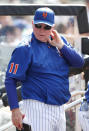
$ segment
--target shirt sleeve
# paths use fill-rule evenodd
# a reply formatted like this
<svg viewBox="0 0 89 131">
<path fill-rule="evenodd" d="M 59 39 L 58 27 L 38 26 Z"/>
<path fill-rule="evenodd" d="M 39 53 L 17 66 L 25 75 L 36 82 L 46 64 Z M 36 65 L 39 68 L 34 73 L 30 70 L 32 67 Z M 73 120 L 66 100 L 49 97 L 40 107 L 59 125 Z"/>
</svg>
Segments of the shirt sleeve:
<svg viewBox="0 0 89 131">
<path fill-rule="evenodd" d="M 62 49 L 60 49 L 60 51 L 65 59 L 67 60 L 70 66 L 75 67 L 82 67 L 84 64 L 84 60 L 82 56 L 76 52 L 76 51 L 67 41 L 64 37 L 61 37 L 64 43 L 65 43 Z"/>
<path fill-rule="evenodd" d="M 21 46 L 15 49 L 12 54 L 10 62 L 9 62 L 6 74 L 6 76 L 20 80 L 25 80 L 26 76 L 26 72 L 29 66 L 30 65 L 31 65 L 32 50 L 30 46 L 28 46 L 24 45 L 26 46 Z"/>
<path fill-rule="evenodd" d="M 6 76 L 5 82 L 5 86 L 8 98 L 8 103 L 10 106 L 10 110 L 17 108 L 19 108 L 18 101 L 17 93 L 16 88 L 16 84 L 17 80 L 12 78 L 10 78 Z"/>
<path fill-rule="evenodd" d="M 27 45 L 23 46 L 20 46 L 13 51 L 10 62 L 9 63 L 7 69 L 5 82 L 5 86 L 7 93 L 8 98 L 8 102 L 10 106 L 10 108 L 11 110 L 15 108 L 18 108 L 19 107 L 18 102 L 18 100 L 16 88 L 16 84 L 18 80 L 22 81 L 25 80 L 26 76 L 26 72 L 29 66 L 30 64 L 31 66 L 31 62 L 32 52 L 31 46 Z"/>
<path fill-rule="evenodd" d="M 89 82 L 88 80 L 87 90 L 85 94 L 85 99 L 86 97 L 88 104 L 89 102 Z"/>
</svg>

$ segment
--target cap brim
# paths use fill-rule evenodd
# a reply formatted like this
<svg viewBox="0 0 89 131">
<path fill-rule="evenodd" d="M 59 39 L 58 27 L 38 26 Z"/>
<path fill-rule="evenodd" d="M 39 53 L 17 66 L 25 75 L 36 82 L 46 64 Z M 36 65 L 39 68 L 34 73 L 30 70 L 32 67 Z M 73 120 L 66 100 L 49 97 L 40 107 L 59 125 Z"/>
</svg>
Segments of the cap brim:
<svg viewBox="0 0 89 131">
<path fill-rule="evenodd" d="M 34 21 L 34 24 L 43 23 L 50 26 L 53 26 L 54 24 L 44 21 Z"/>
</svg>

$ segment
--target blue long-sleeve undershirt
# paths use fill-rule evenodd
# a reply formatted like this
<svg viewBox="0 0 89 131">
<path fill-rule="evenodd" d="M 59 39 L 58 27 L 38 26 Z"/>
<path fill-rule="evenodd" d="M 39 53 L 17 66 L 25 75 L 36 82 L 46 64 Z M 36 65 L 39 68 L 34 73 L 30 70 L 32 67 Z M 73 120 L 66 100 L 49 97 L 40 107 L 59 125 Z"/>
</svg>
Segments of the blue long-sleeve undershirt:
<svg viewBox="0 0 89 131">
<path fill-rule="evenodd" d="M 84 64 L 84 60 L 79 54 L 78 55 L 74 49 L 69 47 L 70 46 L 64 45 L 62 49 L 60 51 L 65 59 L 67 60 L 70 65 L 70 66 L 74 67 L 78 67 L 78 68 L 83 66 Z"/>
<path fill-rule="evenodd" d="M 11 110 L 15 108 L 19 108 L 18 101 L 17 93 L 16 88 L 16 86 L 17 80 L 6 76 L 5 83 L 5 85 L 8 97 L 8 102 L 10 106 L 10 108 Z M 13 93 L 13 92 L 14 92 L 15 93 Z M 14 94 L 14 97 L 13 95 Z"/>
</svg>

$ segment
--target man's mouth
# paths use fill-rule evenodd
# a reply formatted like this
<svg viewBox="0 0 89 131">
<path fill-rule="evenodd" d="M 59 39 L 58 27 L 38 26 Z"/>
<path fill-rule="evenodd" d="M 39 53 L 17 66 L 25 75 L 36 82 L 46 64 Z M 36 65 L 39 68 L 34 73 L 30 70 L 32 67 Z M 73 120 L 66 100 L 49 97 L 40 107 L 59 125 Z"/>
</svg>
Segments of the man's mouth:
<svg viewBox="0 0 89 131">
<path fill-rule="evenodd" d="M 41 35 L 39 36 L 43 36 L 45 35 Z"/>
</svg>

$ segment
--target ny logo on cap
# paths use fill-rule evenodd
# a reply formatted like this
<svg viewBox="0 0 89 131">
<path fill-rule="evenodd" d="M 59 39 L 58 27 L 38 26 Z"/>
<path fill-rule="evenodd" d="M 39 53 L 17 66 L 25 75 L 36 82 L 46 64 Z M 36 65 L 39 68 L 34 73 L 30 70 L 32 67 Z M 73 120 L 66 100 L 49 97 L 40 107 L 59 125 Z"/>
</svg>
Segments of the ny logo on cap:
<svg viewBox="0 0 89 131">
<path fill-rule="evenodd" d="M 47 12 L 45 13 L 44 11 L 43 13 L 43 17 L 46 18 L 47 17 Z"/>
</svg>

